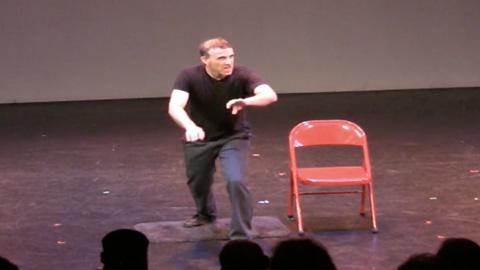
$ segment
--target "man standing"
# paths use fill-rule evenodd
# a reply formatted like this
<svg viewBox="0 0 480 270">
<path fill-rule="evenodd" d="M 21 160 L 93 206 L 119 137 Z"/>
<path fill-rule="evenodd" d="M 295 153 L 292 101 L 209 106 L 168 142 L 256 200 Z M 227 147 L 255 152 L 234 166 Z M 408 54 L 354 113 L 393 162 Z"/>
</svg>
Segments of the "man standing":
<svg viewBox="0 0 480 270">
<path fill-rule="evenodd" d="M 252 199 L 246 183 L 246 167 L 251 134 L 244 109 L 247 106 L 265 106 L 277 101 L 277 94 L 256 75 L 245 67 L 234 67 L 234 51 L 230 43 L 222 38 L 214 38 L 202 42 L 199 47 L 201 64 L 182 70 L 178 76 L 174 84 L 169 103 L 169 114 L 177 124 L 185 130 L 185 140 L 184 147 L 187 182 L 196 205 L 197 211 L 195 215 L 185 221 L 184 226 L 191 227 L 204 225 L 216 221 L 216 209 L 215 202 L 211 189 L 215 167 L 215 160 L 219 159 L 223 174 L 227 182 L 227 189 L 231 204 L 231 230 L 229 235 L 230 239 L 252 238 L 252 229 L 251 222 L 253 214 Z"/>
</svg>

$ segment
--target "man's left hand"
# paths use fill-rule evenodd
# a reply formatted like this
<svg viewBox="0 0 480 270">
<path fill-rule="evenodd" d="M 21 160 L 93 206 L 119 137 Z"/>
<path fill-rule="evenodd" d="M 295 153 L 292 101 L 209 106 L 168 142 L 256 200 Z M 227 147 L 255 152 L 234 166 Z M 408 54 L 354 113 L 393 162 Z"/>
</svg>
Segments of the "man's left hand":
<svg viewBox="0 0 480 270">
<path fill-rule="evenodd" d="M 235 115 L 240 111 L 247 105 L 244 99 L 240 98 L 238 99 L 233 99 L 227 102 L 226 107 L 228 109 L 232 109 L 232 114 Z"/>
</svg>

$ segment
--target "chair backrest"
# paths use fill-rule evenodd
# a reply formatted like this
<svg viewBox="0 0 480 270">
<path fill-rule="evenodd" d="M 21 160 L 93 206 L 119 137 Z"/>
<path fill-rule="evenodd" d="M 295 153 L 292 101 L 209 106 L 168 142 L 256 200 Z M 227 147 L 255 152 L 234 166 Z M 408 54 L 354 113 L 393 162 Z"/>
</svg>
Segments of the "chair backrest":
<svg viewBox="0 0 480 270">
<path fill-rule="evenodd" d="M 311 120 L 309 121 L 305 121 L 295 126 L 289 133 L 289 149 L 292 160 L 296 166 L 295 148 L 307 146 L 326 146 L 330 145 L 355 146 L 363 147 L 364 162 L 368 163 L 369 157 L 366 134 L 357 124 L 346 120 Z M 369 167 L 369 164 L 364 164 L 364 166 Z"/>
<path fill-rule="evenodd" d="M 289 138 L 290 144 L 294 147 L 324 145 L 352 145 L 361 146 L 366 143 L 366 136 L 364 131 L 359 126 L 352 122 L 345 120 L 312 120 L 303 122 L 295 126 L 290 132 Z"/>
</svg>

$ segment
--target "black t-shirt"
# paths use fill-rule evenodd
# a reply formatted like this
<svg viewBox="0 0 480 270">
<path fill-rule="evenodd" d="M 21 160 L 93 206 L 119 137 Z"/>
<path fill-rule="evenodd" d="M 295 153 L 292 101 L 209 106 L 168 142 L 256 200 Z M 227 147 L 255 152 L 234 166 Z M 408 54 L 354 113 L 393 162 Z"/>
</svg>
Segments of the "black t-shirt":
<svg viewBox="0 0 480 270">
<path fill-rule="evenodd" d="M 245 109 L 241 110 L 237 115 L 233 115 L 230 109 L 226 109 L 226 104 L 230 99 L 243 98 L 252 96 L 255 88 L 264 82 L 251 71 L 244 67 L 236 66 L 233 70 L 232 74 L 221 80 L 216 80 L 210 77 L 206 71 L 204 65 L 198 65 L 182 70 L 178 76 L 174 84 L 173 89 L 185 91 L 189 93 L 189 100 L 187 104 L 186 110 L 192 120 L 205 131 L 206 135 L 205 139 L 209 141 L 234 134 L 243 131 L 248 135 L 250 131 Z"/>
</svg>

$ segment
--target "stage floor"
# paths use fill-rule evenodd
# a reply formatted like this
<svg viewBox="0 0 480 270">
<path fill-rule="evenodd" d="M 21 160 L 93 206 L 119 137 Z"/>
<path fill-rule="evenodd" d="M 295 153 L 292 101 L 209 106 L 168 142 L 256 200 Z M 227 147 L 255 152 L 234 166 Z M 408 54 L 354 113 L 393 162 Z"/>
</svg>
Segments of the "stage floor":
<svg viewBox="0 0 480 270">
<path fill-rule="evenodd" d="M 365 220 L 358 216 L 358 198 L 329 196 L 304 200 L 306 235 L 319 241 L 327 247 L 339 270 L 394 269 L 412 253 L 434 252 L 445 237 L 466 237 L 480 243 L 480 88 L 465 89 L 421 90 L 279 95 L 279 102 L 271 107 L 248 109 L 254 134 L 249 168 L 250 186 L 255 202 L 255 216 L 275 216 L 291 230 L 291 237 L 296 236 L 296 225 L 286 220 L 288 177 L 287 135 L 290 129 L 301 121 L 315 119 L 348 119 L 362 126 L 368 135 L 376 196 L 379 234 L 372 234 L 368 228 L 369 215 Z M 167 116 L 167 99 L 128 100 L 0 105 L 0 255 L 9 259 L 24 270 L 77 269 L 95 269 L 100 267 L 101 238 L 109 231 L 119 228 L 132 228 L 138 223 L 180 221 L 191 215 L 194 209 L 185 181 L 180 137 L 182 133 Z M 219 269 L 217 256 L 225 240 L 152 243 L 149 251 L 150 269 Z M 222 177 L 218 175 L 214 187 L 220 218 L 229 218 L 229 204 Z M 283 238 L 265 238 L 257 240 L 269 255 L 273 246 Z"/>
</svg>

